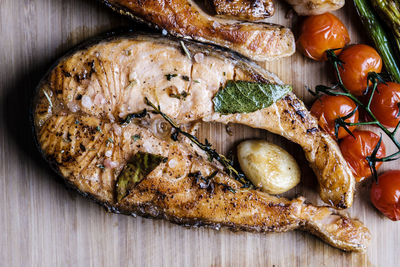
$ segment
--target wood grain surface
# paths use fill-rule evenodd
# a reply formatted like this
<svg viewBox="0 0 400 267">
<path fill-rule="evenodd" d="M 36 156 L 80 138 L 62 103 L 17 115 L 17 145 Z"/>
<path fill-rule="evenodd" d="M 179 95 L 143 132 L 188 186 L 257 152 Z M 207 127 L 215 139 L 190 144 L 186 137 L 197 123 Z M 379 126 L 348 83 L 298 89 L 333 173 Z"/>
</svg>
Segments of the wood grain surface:
<svg viewBox="0 0 400 267">
<path fill-rule="evenodd" d="M 367 254 L 344 253 L 303 232 L 293 232 L 278 234 L 235 233 L 225 230 L 217 231 L 203 228 L 189 229 L 166 222 L 107 213 L 99 206 L 67 189 L 42 159 L 33 144 L 29 119 L 29 106 L 33 91 L 39 80 L 55 60 L 75 45 L 88 38 L 123 25 L 138 28 L 133 22 L 110 11 L 104 6 L 92 0 L 0 0 L 0 231 L 0 266 L 7 266 L 286 266 L 399 266 L 400 224 L 384 218 L 371 206 L 368 195 L 370 180 L 359 185 L 354 206 L 346 212 L 363 221 L 371 230 L 373 238 Z M 223 124 L 201 125 L 200 138 L 208 137 L 220 152 L 228 152 L 241 140 L 255 137 L 266 139 L 281 145 L 294 155 L 302 168 L 302 183 L 285 195 L 291 197 L 297 194 L 305 195 L 309 202 L 322 204 L 317 194 L 315 177 L 304 159 L 304 155 L 299 147 L 275 135 L 241 126 L 232 126 L 233 136 L 228 135 Z M 313 62 L 296 53 L 293 57 L 266 64 L 268 69 L 276 73 L 287 83 L 293 84 L 296 92 L 308 105 L 313 99 L 304 88 L 321 84 L 330 84 L 332 78 L 326 64 Z M 335 12 L 348 27 L 353 43 L 368 42 L 350 0 L 342 10 Z M 279 9 L 270 21 L 292 27 L 296 33 L 299 18 L 284 18 L 289 7 L 278 3 Z M 400 168 L 399 161 L 382 166 L 381 170 Z"/>
</svg>

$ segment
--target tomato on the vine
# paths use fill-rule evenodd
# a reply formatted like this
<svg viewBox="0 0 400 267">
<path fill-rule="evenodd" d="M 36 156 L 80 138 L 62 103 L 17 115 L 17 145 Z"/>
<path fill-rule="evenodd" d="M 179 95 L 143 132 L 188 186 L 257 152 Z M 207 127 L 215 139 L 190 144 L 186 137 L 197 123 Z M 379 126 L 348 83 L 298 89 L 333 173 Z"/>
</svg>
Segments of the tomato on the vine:
<svg viewBox="0 0 400 267">
<path fill-rule="evenodd" d="M 371 104 L 371 108 L 372 112 L 383 125 L 387 127 L 396 127 L 396 126 L 400 120 L 399 112 L 400 96 L 400 84 L 391 82 L 388 82 L 386 85 L 382 83 L 378 85 L 377 90 L 374 95 Z"/>
<path fill-rule="evenodd" d="M 326 56 L 325 51 L 329 49 L 335 49 L 344 47 L 350 40 L 348 32 L 344 25 L 337 17 L 330 13 L 325 13 L 325 14 L 310 16 L 303 22 L 300 36 L 297 42 L 300 49 L 305 56 L 318 61 L 326 60 Z M 335 53 L 339 54 L 341 50 L 336 50 Z"/>
<path fill-rule="evenodd" d="M 370 131 L 365 131 L 357 130 L 353 132 L 354 137 L 352 136 L 348 136 L 341 140 L 340 144 L 340 148 L 343 155 L 354 175 L 357 181 L 362 181 L 366 177 L 371 176 L 371 171 L 366 157 L 371 155 L 379 141 L 380 137 L 376 134 Z M 385 145 L 381 143 L 376 155 L 377 158 L 385 157 L 386 153 Z M 376 169 L 378 169 L 383 162 L 376 162 Z"/>
<path fill-rule="evenodd" d="M 334 96 L 324 95 L 313 103 L 311 110 L 311 114 L 317 117 L 319 126 L 334 137 L 335 137 L 335 120 L 340 117 L 343 117 L 349 114 L 356 108 L 356 104 L 349 98 L 344 96 Z M 345 120 L 346 122 L 353 123 L 358 123 L 358 109 L 351 117 Z M 338 139 L 342 138 L 348 135 L 347 131 L 340 126 L 338 133 Z M 355 129 L 355 126 L 348 126 L 349 130 L 352 131 Z"/>
<path fill-rule="evenodd" d="M 400 220 L 400 170 L 393 170 L 384 173 L 378 177 L 378 183 L 373 183 L 371 188 L 370 197 L 373 204 L 377 209 L 390 219 L 394 221 Z"/>
<path fill-rule="evenodd" d="M 340 53 L 339 58 L 343 63 L 343 67 L 339 67 L 339 73 L 341 77 L 343 83 L 348 90 L 355 95 L 362 95 L 366 89 L 368 84 L 367 77 L 369 72 L 373 72 L 380 73 L 382 66 L 382 62 L 381 58 L 375 49 L 367 45 L 359 44 L 357 45 L 353 45 L 346 48 Z"/>
</svg>

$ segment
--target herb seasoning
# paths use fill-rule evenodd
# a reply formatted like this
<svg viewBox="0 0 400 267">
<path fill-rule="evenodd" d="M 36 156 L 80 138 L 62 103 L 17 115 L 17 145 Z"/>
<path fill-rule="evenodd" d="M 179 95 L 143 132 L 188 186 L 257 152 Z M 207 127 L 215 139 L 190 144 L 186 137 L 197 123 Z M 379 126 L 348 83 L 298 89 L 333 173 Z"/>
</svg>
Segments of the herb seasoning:
<svg viewBox="0 0 400 267">
<path fill-rule="evenodd" d="M 133 140 L 135 142 L 141 139 L 141 136 L 138 134 L 134 134 L 136 135 L 132 135 L 131 137 Z"/>
<path fill-rule="evenodd" d="M 177 77 L 177 74 L 166 74 L 165 76 L 168 81 L 170 81 L 172 78 Z"/>
</svg>

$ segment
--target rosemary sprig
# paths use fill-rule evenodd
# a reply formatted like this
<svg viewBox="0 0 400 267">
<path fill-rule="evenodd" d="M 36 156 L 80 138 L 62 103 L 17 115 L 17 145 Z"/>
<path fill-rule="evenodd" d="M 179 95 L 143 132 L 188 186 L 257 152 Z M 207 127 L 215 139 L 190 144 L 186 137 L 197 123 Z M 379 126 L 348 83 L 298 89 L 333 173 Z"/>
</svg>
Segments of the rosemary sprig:
<svg viewBox="0 0 400 267">
<path fill-rule="evenodd" d="M 235 179 L 241 183 L 243 188 L 255 188 L 251 181 L 246 178 L 244 174 L 240 172 L 233 167 L 233 162 L 225 157 L 225 156 L 218 153 L 216 151 L 208 141 L 207 138 L 204 144 L 199 141 L 197 137 L 190 134 L 182 130 L 179 125 L 175 122 L 167 115 L 160 110 L 160 106 L 156 106 L 148 100 L 147 96 L 145 99 L 145 103 L 151 107 L 152 107 L 155 114 L 160 114 L 172 127 L 175 131 L 171 137 L 173 140 L 177 140 L 177 135 L 181 134 L 187 138 L 201 149 L 206 152 L 208 156 L 210 161 L 216 160 L 222 164 L 228 174 Z"/>
<path fill-rule="evenodd" d="M 130 123 L 132 119 L 139 118 L 144 118 L 147 114 L 147 110 L 145 109 L 142 111 L 137 113 L 133 113 L 129 114 L 122 120 L 120 122 L 121 125 L 125 124 L 129 124 Z"/>
<path fill-rule="evenodd" d="M 334 85 L 330 87 L 322 85 L 317 85 L 314 92 L 309 90 L 315 97 L 321 93 L 334 96 L 341 95 L 349 98 L 356 103 L 357 107 L 353 111 L 346 115 L 335 120 L 335 136 L 338 137 L 338 132 L 340 127 L 344 128 L 346 131 L 354 137 L 348 127 L 349 126 L 370 125 L 374 125 L 380 128 L 391 140 L 398 150 L 398 151 L 388 156 L 380 158 L 376 157 L 377 153 L 382 142 L 382 134 L 371 155 L 367 156 L 366 158 L 374 178 L 378 183 L 378 179 L 376 167 L 376 162 L 386 162 L 399 159 L 400 153 L 400 143 L 395 136 L 400 126 L 400 121 L 395 128 L 391 131 L 384 126 L 382 124 L 373 113 L 370 108 L 373 97 L 377 90 L 377 86 L 381 83 L 386 84 L 383 78 L 379 74 L 372 72 L 368 74 L 365 95 L 370 94 L 368 101 L 366 105 L 363 103 L 346 88 L 342 80 L 339 69 L 343 67 L 343 63 L 334 52 L 336 49 L 331 49 L 326 51 L 329 62 L 333 65 L 338 82 Z M 346 119 L 350 118 L 359 108 L 365 111 L 371 119 L 371 121 L 352 123 L 346 122 Z"/>
</svg>

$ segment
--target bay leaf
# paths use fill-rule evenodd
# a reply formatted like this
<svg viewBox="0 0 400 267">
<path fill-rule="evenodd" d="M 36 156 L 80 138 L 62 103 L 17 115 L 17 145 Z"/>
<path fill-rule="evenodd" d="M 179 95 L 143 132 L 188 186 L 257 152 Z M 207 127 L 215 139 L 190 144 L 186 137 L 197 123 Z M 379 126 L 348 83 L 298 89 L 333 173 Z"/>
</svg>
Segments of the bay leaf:
<svg viewBox="0 0 400 267">
<path fill-rule="evenodd" d="M 116 187 L 117 201 L 120 202 L 123 198 L 127 196 L 134 187 L 137 184 L 145 178 L 149 174 L 162 162 L 167 159 L 161 156 L 149 153 L 142 152 L 138 152 L 129 160 L 122 171 L 119 175 L 117 179 Z"/>
<path fill-rule="evenodd" d="M 293 88 L 289 85 L 270 84 L 242 81 L 227 81 L 225 87 L 220 89 L 213 99 L 214 107 L 215 111 L 223 114 L 244 113 L 249 113 L 268 107 L 289 93 Z"/>
</svg>

